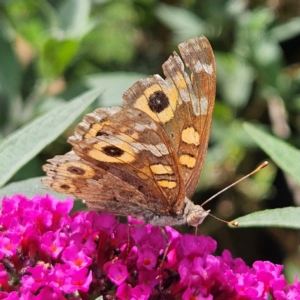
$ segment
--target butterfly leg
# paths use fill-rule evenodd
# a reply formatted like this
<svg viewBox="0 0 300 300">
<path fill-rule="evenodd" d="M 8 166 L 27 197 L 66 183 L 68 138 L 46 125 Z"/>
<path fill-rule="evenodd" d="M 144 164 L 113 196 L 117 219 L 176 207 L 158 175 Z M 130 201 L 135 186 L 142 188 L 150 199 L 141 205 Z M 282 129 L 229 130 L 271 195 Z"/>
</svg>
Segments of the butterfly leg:
<svg viewBox="0 0 300 300">
<path fill-rule="evenodd" d="M 160 263 L 158 267 L 158 271 L 159 285 L 159 290 L 162 291 L 163 287 L 163 272 L 162 267 L 165 260 L 167 256 L 168 250 L 169 252 L 170 242 L 165 229 L 164 227 L 159 227 L 162 234 L 166 242 L 166 247 L 165 247 L 163 255 Z"/>
<path fill-rule="evenodd" d="M 131 228 L 132 226 L 128 221 L 127 226 L 127 242 L 126 253 L 126 257 L 128 257 L 130 248 L 130 240 Z"/>
</svg>

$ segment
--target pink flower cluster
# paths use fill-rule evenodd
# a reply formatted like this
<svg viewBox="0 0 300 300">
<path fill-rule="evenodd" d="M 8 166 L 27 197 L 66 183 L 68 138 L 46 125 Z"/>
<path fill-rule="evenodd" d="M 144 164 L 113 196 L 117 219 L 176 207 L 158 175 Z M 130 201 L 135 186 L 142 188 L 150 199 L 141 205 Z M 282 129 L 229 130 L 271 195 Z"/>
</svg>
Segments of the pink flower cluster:
<svg viewBox="0 0 300 300">
<path fill-rule="evenodd" d="M 241 258 L 233 259 L 229 251 L 224 251 L 221 256 L 212 255 L 216 248 L 216 243 L 212 238 L 203 236 L 181 235 L 169 226 L 165 228 L 166 239 L 160 228 L 141 224 L 132 220 L 127 224 L 120 223 L 114 216 L 91 211 L 69 214 L 74 202 L 70 199 L 61 202 L 49 196 L 37 196 L 30 200 L 23 196 L 15 195 L 10 199 L 4 198 L 2 202 L 2 213 L 0 217 L 1 234 L 0 243 L 0 299 L 27 299 L 94 299 L 101 296 L 105 299 L 184 299 L 188 300 L 205 299 L 231 300 L 264 299 L 300 299 L 300 284 L 297 279 L 289 286 L 281 273 L 283 266 L 261 261 L 255 262 L 252 268 L 245 265 Z"/>
</svg>

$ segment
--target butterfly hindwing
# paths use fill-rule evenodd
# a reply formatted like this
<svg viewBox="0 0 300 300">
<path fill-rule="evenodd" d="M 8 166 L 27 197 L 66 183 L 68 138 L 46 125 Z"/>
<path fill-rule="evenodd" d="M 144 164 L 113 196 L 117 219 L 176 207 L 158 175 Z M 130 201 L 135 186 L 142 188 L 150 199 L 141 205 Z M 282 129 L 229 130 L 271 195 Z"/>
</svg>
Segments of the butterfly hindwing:
<svg viewBox="0 0 300 300">
<path fill-rule="evenodd" d="M 161 127 L 145 113 L 135 108 L 126 108 L 108 116 L 107 109 L 98 109 L 91 114 L 88 114 L 80 124 L 75 129 L 75 134 L 69 140 L 73 147 L 74 152 L 80 157 L 88 161 L 99 168 L 101 168 L 128 183 L 146 195 L 152 201 L 160 202 L 160 207 L 162 211 L 181 212 L 183 204 L 185 193 L 183 181 L 178 164 L 177 157 L 167 135 Z"/>
<path fill-rule="evenodd" d="M 129 208 L 133 216 L 142 216 L 144 211 L 149 207 L 154 206 L 154 210 L 158 210 L 162 207 L 155 207 L 155 203 L 149 203 L 149 199 L 142 193 L 129 184 L 119 178 L 92 164 L 82 159 L 72 151 L 64 155 L 58 156 L 49 160 L 50 164 L 45 165 L 44 169 L 47 173 L 48 177 L 41 180 L 46 186 L 60 193 L 70 194 L 86 201 L 91 209 L 99 210 L 120 215 L 127 215 Z"/>
</svg>

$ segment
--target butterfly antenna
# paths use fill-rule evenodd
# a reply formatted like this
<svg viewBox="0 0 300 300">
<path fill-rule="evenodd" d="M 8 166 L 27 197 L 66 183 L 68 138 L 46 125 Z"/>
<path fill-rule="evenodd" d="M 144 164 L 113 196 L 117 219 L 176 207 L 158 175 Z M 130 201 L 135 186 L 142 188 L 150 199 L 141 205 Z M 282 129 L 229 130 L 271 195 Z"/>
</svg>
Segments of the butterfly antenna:
<svg viewBox="0 0 300 300">
<path fill-rule="evenodd" d="M 242 181 L 247 178 L 251 176 L 267 166 L 268 164 L 268 162 L 266 161 L 261 164 L 254 170 L 248 174 L 244 176 L 235 182 L 226 187 L 208 199 L 203 203 L 201 205 L 202 207 L 216 197 L 225 191 L 229 189 Z M 227 224 L 233 225 L 234 226 L 238 226 L 238 223 L 236 222 L 230 222 L 220 219 L 217 217 L 211 214 L 209 214 L 209 215 L 218 220 Z"/>
<path fill-rule="evenodd" d="M 218 220 L 219 221 L 220 221 L 228 225 L 231 225 L 236 227 L 238 226 L 238 222 L 234 221 L 227 221 L 219 218 L 209 213 L 210 216 Z"/>
</svg>

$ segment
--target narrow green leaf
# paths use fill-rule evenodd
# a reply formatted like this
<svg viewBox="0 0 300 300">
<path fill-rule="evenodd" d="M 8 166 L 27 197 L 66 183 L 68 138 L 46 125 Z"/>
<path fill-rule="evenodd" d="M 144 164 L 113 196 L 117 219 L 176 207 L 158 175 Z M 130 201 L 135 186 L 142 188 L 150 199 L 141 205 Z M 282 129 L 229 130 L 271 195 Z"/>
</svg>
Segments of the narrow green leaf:
<svg viewBox="0 0 300 300">
<path fill-rule="evenodd" d="M 100 100 L 101 106 L 107 106 L 122 105 L 122 96 L 125 91 L 138 80 L 143 78 L 147 78 L 149 75 L 144 74 L 140 73 L 136 73 L 112 72 L 114 73 L 109 73 L 90 75 L 84 77 L 84 84 L 90 88 L 95 88 L 99 86 L 105 87 L 105 89 L 101 95 L 101 99 Z"/>
<path fill-rule="evenodd" d="M 20 194 L 24 195 L 29 198 L 31 198 L 35 196 L 36 195 L 41 195 L 50 194 L 56 198 L 57 199 L 64 200 L 69 197 L 67 196 L 69 195 L 60 194 L 55 192 L 51 190 L 47 190 L 43 184 L 41 182 L 42 177 L 34 177 L 36 178 L 31 178 L 29 179 L 11 183 L 0 189 L 0 199 L 1 199 L 5 196 L 10 197 L 16 194 Z"/>
<path fill-rule="evenodd" d="M 181 42 L 189 38 L 203 34 L 207 36 L 211 33 L 208 25 L 201 19 L 195 14 L 183 8 L 165 4 L 160 4 L 157 8 L 155 13 L 159 20 L 169 27 L 176 35 L 176 42 Z"/>
<path fill-rule="evenodd" d="M 262 211 L 252 213 L 242 217 L 238 218 L 233 221 L 237 221 L 239 225 L 238 227 L 280 227 L 296 229 L 300 229 L 300 207 L 285 207 L 287 208 L 270 209 Z"/>
<path fill-rule="evenodd" d="M 44 195 L 48 194 L 54 197 L 59 200 L 64 201 L 68 198 L 74 198 L 69 195 L 57 193 L 55 191 L 46 189 L 44 185 L 42 184 L 41 179 L 44 177 L 37 177 L 25 180 L 11 183 L 5 186 L 4 188 L 0 189 L 0 207 L 1 209 L 2 201 L 3 197 L 5 196 L 10 198 L 14 195 L 19 194 L 23 195 L 30 199 L 38 195 Z M 80 211 L 88 209 L 86 205 L 82 200 L 75 200 L 74 205 L 72 211 Z"/>
<path fill-rule="evenodd" d="M 4 139 L 0 145 L 0 186 L 4 185 L 22 166 L 37 154 L 47 145 L 58 137 L 102 92 L 98 89 L 89 91 L 69 102 L 52 110 L 46 114 L 37 118 L 30 123 L 24 126 Z"/>
<path fill-rule="evenodd" d="M 10 96 L 14 96 L 19 93 L 21 78 L 21 66 L 14 52 L 13 47 L 11 40 L 12 38 L 9 39 L 7 36 L 3 36 L 3 32 L 5 32 L 5 28 L 6 24 L 0 20 L 0 23 L 2 34 L 0 34 L 0 42 L 1 46 L 0 57 L 0 90 L 2 94 L 6 94 Z"/>
<path fill-rule="evenodd" d="M 252 85 L 254 78 L 254 73 L 252 67 L 243 60 L 234 54 L 224 53 L 217 53 L 216 57 L 218 69 L 217 71 L 218 75 L 218 82 L 221 89 L 221 93 L 227 102 L 235 107 L 244 107 L 249 100 L 252 89 Z"/>
<path fill-rule="evenodd" d="M 283 141 L 262 130 L 255 126 L 249 123 L 245 123 L 244 127 L 247 132 L 252 138 L 272 159 L 282 170 L 289 174 L 300 184 L 300 151 Z"/>
<path fill-rule="evenodd" d="M 275 38 L 281 42 L 292 39 L 300 34 L 300 17 L 295 17 L 289 20 L 290 21 L 280 23 L 280 25 L 276 26 L 272 29 L 270 31 L 271 36 Z"/>
<path fill-rule="evenodd" d="M 288 282 L 294 282 L 295 276 L 299 274 L 300 274 L 300 263 L 297 253 L 295 256 L 293 252 L 286 256 L 286 257 L 283 262 L 284 268 L 284 274 L 287 281 Z"/>
</svg>

